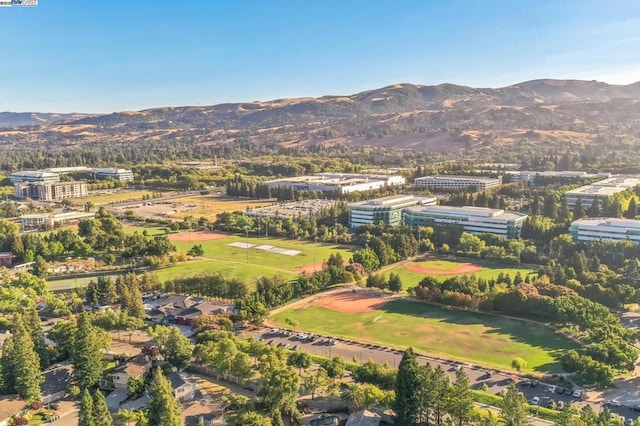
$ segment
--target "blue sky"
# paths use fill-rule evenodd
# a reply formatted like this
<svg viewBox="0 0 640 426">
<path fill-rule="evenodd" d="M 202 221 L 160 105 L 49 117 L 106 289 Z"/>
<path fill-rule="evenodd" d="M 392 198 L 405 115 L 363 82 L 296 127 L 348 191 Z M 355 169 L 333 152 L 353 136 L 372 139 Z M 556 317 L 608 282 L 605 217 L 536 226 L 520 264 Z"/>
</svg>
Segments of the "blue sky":
<svg viewBox="0 0 640 426">
<path fill-rule="evenodd" d="M 576 78 L 626 84 L 640 80 L 640 1 L 577 0 L 573 1 L 486 0 L 468 1 L 289 0 L 194 0 L 190 1 L 142 0 L 127 2 L 111 0 L 41 0 L 38 8 L 0 8 L 0 111 L 107 112 L 173 105 L 196 105 L 332 94 L 350 94 L 399 82 L 423 84 L 453 83 L 479 87 L 497 87 L 538 78 Z"/>
</svg>

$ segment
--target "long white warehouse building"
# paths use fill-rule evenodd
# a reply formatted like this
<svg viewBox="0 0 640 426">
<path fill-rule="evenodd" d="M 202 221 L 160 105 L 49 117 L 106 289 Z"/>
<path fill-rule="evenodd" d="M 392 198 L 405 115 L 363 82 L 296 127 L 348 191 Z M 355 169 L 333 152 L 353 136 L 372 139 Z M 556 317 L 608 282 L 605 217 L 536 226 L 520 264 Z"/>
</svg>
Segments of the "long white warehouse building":
<svg viewBox="0 0 640 426">
<path fill-rule="evenodd" d="M 402 185 L 406 183 L 406 179 L 398 175 L 382 175 L 366 174 L 344 173 L 319 173 L 311 176 L 306 176 L 294 177 L 270 180 L 263 182 L 270 188 L 291 188 L 294 192 L 301 191 L 335 191 L 343 194 L 346 193 L 379 189 L 388 186 Z"/>
<path fill-rule="evenodd" d="M 572 222 L 569 231 L 575 242 L 586 242 L 595 240 L 599 241 L 608 239 L 617 241 L 626 240 L 630 240 L 636 243 L 640 243 L 640 220 L 616 218 L 584 218 Z"/>
</svg>

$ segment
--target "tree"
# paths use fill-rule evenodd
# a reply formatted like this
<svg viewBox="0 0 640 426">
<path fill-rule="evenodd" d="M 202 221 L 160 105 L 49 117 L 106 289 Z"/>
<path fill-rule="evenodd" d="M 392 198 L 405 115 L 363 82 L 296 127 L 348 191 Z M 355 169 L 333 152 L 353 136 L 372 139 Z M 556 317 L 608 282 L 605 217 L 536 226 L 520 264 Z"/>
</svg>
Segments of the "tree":
<svg viewBox="0 0 640 426">
<path fill-rule="evenodd" d="M 88 390 L 84 389 L 81 399 L 78 426 L 96 426 L 97 424 L 95 420 L 94 411 L 94 405 L 93 400 Z"/>
<path fill-rule="evenodd" d="M 598 198 L 599 197 L 594 197 L 593 201 L 592 201 L 591 205 L 587 211 L 587 215 L 590 217 L 598 217 L 601 215 L 600 210 L 600 202 Z"/>
<path fill-rule="evenodd" d="M 514 381 L 509 385 L 500 405 L 501 411 L 499 416 L 503 419 L 507 426 L 524 426 L 528 424 L 527 400 L 523 394 L 518 389 Z"/>
<path fill-rule="evenodd" d="M 141 393 L 144 389 L 144 382 L 141 378 L 131 377 L 130 377 L 127 383 L 127 392 L 128 396 L 132 396 Z"/>
<path fill-rule="evenodd" d="M 337 356 L 330 359 L 324 364 L 324 368 L 326 369 L 328 377 L 334 379 L 343 377 L 346 368 L 346 364 L 341 356 Z"/>
<path fill-rule="evenodd" d="M 572 220 L 577 220 L 582 218 L 586 216 L 586 212 L 583 206 L 582 197 L 578 197 L 574 206 Z"/>
<path fill-rule="evenodd" d="M 104 349 L 104 343 L 99 331 L 91 322 L 90 314 L 84 312 L 80 314 L 77 323 L 77 331 L 74 340 L 71 357 L 71 360 L 74 367 L 74 374 L 80 387 L 86 388 L 95 386 L 102 377 L 104 367 L 102 350 Z"/>
<path fill-rule="evenodd" d="M 147 415 L 145 411 L 136 411 L 129 409 L 120 409 L 116 414 L 116 418 L 121 422 L 126 424 L 133 423 L 138 426 L 143 426 L 148 425 L 148 419 Z"/>
<path fill-rule="evenodd" d="M 302 352 L 293 352 L 288 355 L 287 364 L 295 367 L 299 369 L 301 374 L 302 369 L 307 369 L 311 366 L 312 362 L 311 356 L 309 354 Z"/>
<path fill-rule="evenodd" d="M 46 261 L 42 256 L 38 255 L 35 259 L 35 263 L 33 265 L 32 271 L 33 275 L 39 278 L 43 278 L 43 279 L 47 277 L 48 273 L 49 264 Z"/>
<path fill-rule="evenodd" d="M 183 369 L 188 365 L 192 351 L 191 344 L 186 336 L 176 327 L 170 327 L 169 334 L 165 346 L 163 355 L 170 364 L 179 369 Z"/>
<path fill-rule="evenodd" d="M 624 216 L 629 219 L 634 219 L 637 215 L 638 217 L 638 208 L 637 203 L 635 197 L 632 197 L 629 203 L 629 205 L 626 211 L 625 212 Z"/>
<path fill-rule="evenodd" d="M 512 368 L 513 368 L 519 372 L 524 368 L 526 368 L 527 364 L 526 360 L 520 357 L 517 357 L 512 360 L 511 364 Z"/>
<path fill-rule="evenodd" d="M 281 417 L 282 411 L 297 418 L 298 414 L 296 403 L 298 397 L 301 381 L 299 376 L 292 367 L 286 365 L 274 354 L 264 355 L 258 367 L 263 379 L 263 385 L 261 391 L 263 398 L 264 405 L 276 423 L 281 424 L 282 422 Z"/>
<path fill-rule="evenodd" d="M 372 249 L 368 247 L 357 251 L 353 254 L 351 259 L 351 263 L 358 263 L 362 265 L 367 272 L 371 272 L 377 270 L 380 266 L 380 261 L 376 253 Z"/>
<path fill-rule="evenodd" d="M 463 369 L 459 369 L 456 373 L 456 378 L 451 389 L 451 393 L 449 397 L 450 404 L 448 412 L 458 426 L 462 426 L 468 423 L 472 417 L 474 404 L 471 392 L 469 379 Z"/>
<path fill-rule="evenodd" d="M 420 384 L 419 375 L 419 369 L 414 351 L 410 346 L 404 353 L 397 372 L 395 388 L 396 398 L 393 408 L 396 414 L 395 423 L 410 426 L 420 424 L 420 419 L 418 418 L 420 402 L 417 390 Z"/>
<path fill-rule="evenodd" d="M 104 394 L 100 390 L 95 390 L 93 397 L 93 408 L 94 424 L 97 426 L 113 426 L 113 419 L 111 415 L 107 406 Z"/>
<path fill-rule="evenodd" d="M 14 314 L 14 334 L 10 338 L 12 341 L 12 351 L 8 354 L 9 360 L 8 364 L 13 371 L 14 387 L 16 393 L 28 403 L 40 400 L 41 389 L 41 385 L 44 381 L 44 377 L 40 369 L 40 360 L 32 340 L 25 327 L 22 314 Z"/>
<path fill-rule="evenodd" d="M 388 286 L 389 290 L 396 293 L 401 291 L 403 286 L 399 274 L 391 273 L 389 276 L 388 282 Z"/>
<path fill-rule="evenodd" d="M 170 326 L 157 325 L 148 329 L 149 333 L 156 342 L 160 353 L 170 364 L 180 369 L 185 368 L 190 359 L 192 351 L 190 342 L 176 326 Z"/>
<path fill-rule="evenodd" d="M 236 424 L 239 426 L 271 426 L 271 421 L 259 414 L 253 411 L 249 411 L 242 414 L 238 419 Z"/>
<path fill-rule="evenodd" d="M 195 257 L 200 257 L 204 256 L 205 252 L 202 245 L 201 244 L 197 244 L 192 247 L 191 248 L 187 253 L 188 256 Z"/>
<path fill-rule="evenodd" d="M 180 410 L 180 405 L 175 397 L 170 383 L 159 368 L 155 372 L 154 376 L 149 388 L 148 421 L 150 425 L 167 426 L 183 426 Z"/>
<path fill-rule="evenodd" d="M 312 401 L 315 397 L 317 391 L 327 386 L 330 382 L 328 377 L 327 372 L 324 368 L 321 367 L 316 370 L 315 374 L 310 374 L 304 379 L 303 383 L 303 387 L 306 392 L 310 392 Z"/>
</svg>

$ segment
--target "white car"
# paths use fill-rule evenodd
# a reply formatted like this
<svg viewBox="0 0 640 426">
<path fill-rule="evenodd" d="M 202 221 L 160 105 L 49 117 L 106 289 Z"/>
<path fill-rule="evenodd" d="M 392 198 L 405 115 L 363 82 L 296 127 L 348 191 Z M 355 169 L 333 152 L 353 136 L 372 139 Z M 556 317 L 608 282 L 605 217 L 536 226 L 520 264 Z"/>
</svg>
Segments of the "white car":
<svg viewBox="0 0 640 426">
<path fill-rule="evenodd" d="M 613 399 L 615 400 L 608 400 L 606 404 L 613 407 L 619 407 L 621 406 L 621 402 L 617 400 Z"/>
<path fill-rule="evenodd" d="M 547 391 L 551 393 L 555 393 L 556 389 L 556 386 L 552 385 L 550 385 L 547 389 Z"/>
<path fill-rule="evenodd" d="M 582 396 L 582 391 L 580 390 L 575 390 L 572 395 L 572 397 L 577 398 L 581 398 Z"/>
<path fill-rule="evenodd" d="M 535 396 L 530 402 L 530 404 L 535 405 L 539 405 L 540 399 L 538 396 Z"/>
</svg>

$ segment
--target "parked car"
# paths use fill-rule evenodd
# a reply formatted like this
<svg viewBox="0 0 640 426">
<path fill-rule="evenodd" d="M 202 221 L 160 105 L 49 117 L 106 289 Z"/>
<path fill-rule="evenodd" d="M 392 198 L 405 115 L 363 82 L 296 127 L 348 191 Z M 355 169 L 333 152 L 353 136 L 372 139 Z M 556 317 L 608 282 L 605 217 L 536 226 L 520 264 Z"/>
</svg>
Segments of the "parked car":
<svg viewBox="0 0 640 426">
<path fill-rule="evenodd" d="M 556 405 L 554 400 L 552 399 L 551 399 L 546 403 L 546 407 L 551 409 L 555 407 Z"/>
<path fill-rule="evenodd" d="M 557 410 L 562 411 L 564 407 L 564 402 L 560 400 L 557 404 L 556 407 Z"/>
<path fill-rule="evenodd" d="M 615 400 L 610 400 L 606 402 L 606 406 L 607 405 L 614 407 L 619 407 L 621 406 L 621 402 L 617 400 L 613 399 Z"/>
<path fill-rule="evenodd" d="M 534 405 L 538 405 L 540 401 L 540 398 L 537 396 L 536 396 L 531 399 L 530 404 Z"/>
<path fill-rule="evenodd" d="M 582 396 L 582 391 L 580 390 L 576 390 L 572 393 L 572 397 L 577 398 L 581 398 Z"/>
<path fill-rule="evenodd" d="M 523 378 L 519 383 L 520 385 L 525 386 L 530 386 L 531 382 L 531 380 L 527 378 Z"/>
<path fill-rule="evenodd" d="M 538 380 L 533 380 L 530 382 L 530 386 L 533 387 L 534 387 L 538 386 L 539 382 Z"/>
<path fill-rule="evenodd" d="M 553 385 L 552 385 L 548 387 L 547 390 L 550 393 L 555 393 L 557 389 L 557 387 Z"/>
<path fill-rule="evenodd" d="M 635 405 L 631 407 L 632 410 L 638 412 L 640 412 L 640 405 Z"/>
<path fill-rule="evenodd" d="M 456 364 L 453 368 L 453 370 L 457 372 L 458 371 L 462 369 L 462 365 L 460 364 Z"/>
<path fill-rule="evenodd" d="M 561 395 L 565 394 L 565 388 L 563 387 L 557 387 L 555 391 L 555 393 Z"/>
<path fill-rule="evenodd" d="M 295 345 L 292 349 L 294 351 L 298 351 L 299 349 L 299 345 Z"/>
<path fill-rule="evenodd" d="M 625 423 L 625 426 L 633 426 L 634 422 L 635 421 L 631 418 L 628 418 Z"/>
</svg>

